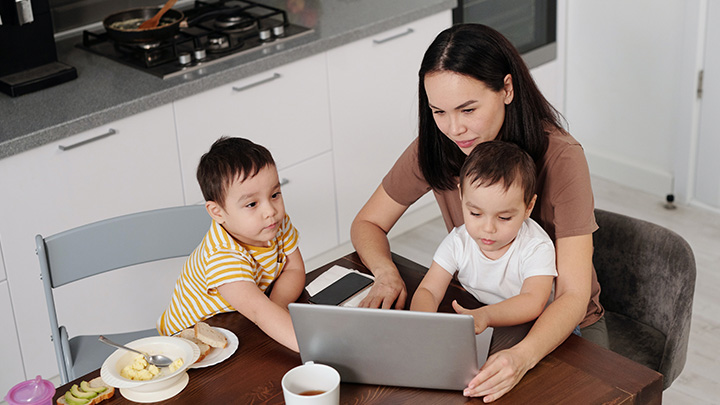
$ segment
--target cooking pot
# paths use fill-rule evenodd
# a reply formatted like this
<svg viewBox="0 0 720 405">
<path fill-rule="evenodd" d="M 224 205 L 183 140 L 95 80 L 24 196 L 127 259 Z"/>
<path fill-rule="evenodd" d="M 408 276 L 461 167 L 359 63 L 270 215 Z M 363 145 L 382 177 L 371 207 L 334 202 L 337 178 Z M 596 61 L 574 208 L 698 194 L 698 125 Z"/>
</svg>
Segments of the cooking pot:
<svg viewBox="0 0 720 405">
<path fill-rule="evenodd" d="M 118 42 L 142 42 L 159 41 L 172 37 L 179 31 L 181 23 L 185 17 L 182 11 L 172 9 L 168 10 L 163 16 L 157 27 L 142 30 L 137 28 L 142 22 L 153 17 L 160 9 L 160 7 L 147 7 L 127 10 L 116 13 L 109 16 L 104 19 L 103 24 L 109 37 Z"/>
</svg>

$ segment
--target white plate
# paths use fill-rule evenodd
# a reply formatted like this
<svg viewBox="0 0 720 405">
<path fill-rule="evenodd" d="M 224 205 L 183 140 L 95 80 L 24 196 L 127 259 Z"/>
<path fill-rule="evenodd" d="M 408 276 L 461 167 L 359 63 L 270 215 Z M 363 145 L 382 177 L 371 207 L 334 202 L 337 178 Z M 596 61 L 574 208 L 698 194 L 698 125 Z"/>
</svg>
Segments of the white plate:
<svg viewBox="0 0 720 405">
<path fill-rule="evenodd" d="M 119 391 L 122 396 L 131 401 L 139 403 L 152 403 L 162 401 L 173 397 L 182 391 L 187 386 L 189 379 L 187 372 L 184 372 L 178 376 L 178 379 L 156 390 L 148 392 L 144 392 L 138 389 L 126 388 L 120 388 Z"/>
<path fill-rule="evenodd" d="M 202 360 L 191 365 L 190 368 L 194 369 L 211 366 L 219 363 L 227 359 L 235 352 L 239 345 L 239 341 L 236 335 L 232 332 L 226 329 L 217 327 L 212 327 L 216 330 L 222 333 L 226 338 L 228 343 L 226 347 L 222 349 L 217 348 L 213 348 L 207 356 Z"/>
</svg>

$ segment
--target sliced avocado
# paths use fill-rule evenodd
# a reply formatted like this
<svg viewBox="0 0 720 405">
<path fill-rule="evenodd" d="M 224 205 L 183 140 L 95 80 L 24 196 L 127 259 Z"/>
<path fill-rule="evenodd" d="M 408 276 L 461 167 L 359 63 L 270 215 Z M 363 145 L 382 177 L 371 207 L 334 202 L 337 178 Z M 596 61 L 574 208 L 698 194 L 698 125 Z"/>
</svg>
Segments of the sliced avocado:
<svg viewBox="0 0 720 405">
<path fill-rule="evenodd" d="M 66 402 L 70 405 L 84 405 L 86 404 L 91 401 L 89 399 L 85 399 L 77 398 L 72 395 L 70 391 L 66 392 L 64 397 Z"/>
<path fill-rule="evenodd" d="M 100 393 L 106 391 L 107 387 L 102 386 L 98 387 L 91 387 L 87 381 L 82 381 L 80 385 L 80 389 L 86 392 L 91 392 Z"/>
<path fill-rule="evenodd" d="M 93 398 L 97 396 L 97 393 L 92 391 L 87 392 L 83 392 L 79 390 L 77 385 L 73 385 L 70 391 L 73 396 L 80 399 L 89 399 Z"/>
</svg>

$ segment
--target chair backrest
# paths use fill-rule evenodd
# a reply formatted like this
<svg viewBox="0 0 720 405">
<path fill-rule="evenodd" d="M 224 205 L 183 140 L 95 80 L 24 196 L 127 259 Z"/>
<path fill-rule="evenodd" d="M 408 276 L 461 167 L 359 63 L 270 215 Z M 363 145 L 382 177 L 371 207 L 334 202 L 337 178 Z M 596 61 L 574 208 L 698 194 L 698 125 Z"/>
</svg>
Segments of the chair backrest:
<svg viewBox="0 0 720 405">
<path fill-rule="evenodd" d="M 658 371 L 664 375 L 666 388 L 677 377 L 684 365 L 687 351 L 696 274 L 696 266 L 693 252 L 687 241 L 675 232 L 653 223 L 596 208 L 595 215 L 599 228 L 593 235 L 594 249 L 593 261 L 602 290 L 600 299 L 605 309 L 649 326 L 663 333 L 666 339 Z"/>
<path fill-rule="evenodd" d="M 149 262 L 187 256 L 196 248 L 211 226 L 211 219 L 202 205 L 194 205 L 161 209 L 131 214 L 89 224 L 72 229 L 44 238 L 40 235 L 36 235 L 36 245 L 48 310 L 52 335 L 61 376 L 64 380 L 67 376 L 66 366 L 69 353 L 63 353 L 63 343 L 67 352 L 68 337 L 64 327 L 59 326 L 55 289 L 81 280 L 114 270 Z M 169 303 L 171 291 L 167 291 L 167 299 Z M 181 273 L 181 268 L 177 268 L 177 275 Z"/>
<path fill-rule="evenodd" d="M 193 251 L 209 228 L 211 221 L 203 205 L 194 205 L 161 209 L 126 215 L 97 222 L 69 230 L 44 238 L 38 235 L 36 239 L 38 250 L 44 250 L 51 286 L 55 288 L 84 278 L 120 268 L 156 260 L 185 256 Z"/>
</svg>

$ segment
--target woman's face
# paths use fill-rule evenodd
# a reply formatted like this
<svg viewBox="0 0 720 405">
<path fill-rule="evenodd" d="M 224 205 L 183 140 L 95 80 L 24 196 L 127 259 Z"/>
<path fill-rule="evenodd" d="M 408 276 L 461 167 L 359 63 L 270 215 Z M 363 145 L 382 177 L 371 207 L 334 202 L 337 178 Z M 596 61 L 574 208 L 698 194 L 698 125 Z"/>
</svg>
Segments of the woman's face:
<svg viewBox="0 0 720 405">
<path fill-rule="evenodd" d="M 441 71 L 425 75 L 424 82 L 430 108 L 437 127 L 467 155 L 480 143 L 496 139 L 504 121 L 505 115 L 505 105 L 509 104 L 513 98 L 512 80 L 509 74 L 505 77 L 505 87 L 496 93 L 482 82 L 471 77 L 448 71 Z"/>
</svg>

